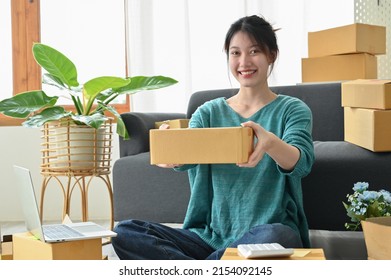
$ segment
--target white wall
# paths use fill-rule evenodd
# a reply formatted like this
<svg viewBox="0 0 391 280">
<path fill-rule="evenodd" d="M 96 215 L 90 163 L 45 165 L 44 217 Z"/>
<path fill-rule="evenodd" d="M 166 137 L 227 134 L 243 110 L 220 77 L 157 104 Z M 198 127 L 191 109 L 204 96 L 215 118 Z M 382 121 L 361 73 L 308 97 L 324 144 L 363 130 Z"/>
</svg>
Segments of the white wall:
<svg viewBox="0 0 391 280">
<path fill-rule="evenodd" d="M 36 129 L 20 127 L 0 127 L 0 140 L 1 138 L 0 153 L 1 157 L 0 164 L 0 222 L 11 221 L 19 221 L 23 219 L 20 204 L 15 185 L 15 178 L 13 168 L 14 164 L 29 168 L 31 171 L 38 202 L 41 191 L 42 177 L 40 173 L 41 155 L 41 133 L 40 129 Z M 109 219 L 110 210 L 107 190 L 104 184 L 99 179 L 94 179 L 91 185 L 89 195 L 89 209 L 90 218 L 99 220 L 104 219 Z M 44 214 L 45 220 L 55 220 L 60 221 L 62 216 L 62 196 L 60 187 L 52 181 L 46 191 Z M 75 188 L 71 209 L 71 217 L 75 220 L 81 219 L 80 194 Z M 114 134 L 113 141 L 113 159 L 112 164 L 118 157 L 118 136 Z"/>
<path fill-rule="evenodd" d="M 235 0 L 212 1 L 207 0 L 207 5 L 201 5 L 205 0 L 187 1 L 189 5 L 189 17 L 203 17 L 202 33 L 194 34 L 194 39 L 189 46 L 176 41 L 175 33 L 161 44 L 162 54 L 158 52 L 152 54 L 160 57 L 161 64 L 165 64 L 170 71 L 165 72 L 163 68 L 161 73 L 170 76 L 182 70 L 173 69 L 179 65 L 183 67 L 192 64 L 191 82 L 187 76 L 180 80 L 184 85 L 177 85 L 164 91 L 153 94 L 137 94 L 133 100 L 135 106 L 138 111 L 168 111 L 185 112 L 187 103 L 185 90 L 191 91 L 212 88 L 231 87 L 225 61 L 225 56 L 222 50 L 223 38 L 229 26 L 239 16 L 246 14 L 262 14 L 279 28 L 278 35 L 280 50 L 280 57 L 270 81 L 271 85 L 295 84 L 301 82 L 301 58 L 307 56 L 307 32 L 329 28 L 354 22 L 354 0 L 302 0 L 246 1 L 245 9 L 227 10 L 231 2 L 237 4 L 243 1 Z M 12 164 L 19 164 L 31 169 L 36 189 L 39 194 L 42 179 L 39 172 L 40 158 L 40 131 L 21 127 L 0 127 L 0 137 L 1 141 L 0 150 L 0 222 L 23 220 L 14 184 Z M 103 219 L 108 218 L 108 203 L 106 191 L 97 184 L 91 189 L 90 214 L 91 219 Z M 61 215 L 60 196 L 58 190 L 51 188 L 46 198 L 45 218 L 49 220 L 59 219 Z M 192 56 L 183 62 L 183 58 L 179 57 L 180 61 L 175 61 L 175 49 L 178 45 L 182 48 L 191 48 Z M 113 162 L 118 158 L 118 140 L 115 135 Z M 76 220 L 79 216 L 79 203 L 75 195 L 74 216 Z M 78 48 L 86 54 L 92 45 L 79 43 Z M 152 74 L 146 70 L 136 68 L 136 72 L 131 75 Z M 205 11 L 201 14 L 194 12 L 197 6 Z M 181 17 L 185 16 L 170 11 L 170 15 Z M 168 28 L 177 23 L 168 21 Z M 199 28 L 194 27 L 191 32 L 199 32 Z M 161 94 L 159 98 L 151 98 Z M 163 27 L 165 22 L 160 22 Z"/>
<path fill-rule="evenodd" d="M 123 0 L 66 0 L 41 0 L 41 42 L 49 45 L 61 51 L 73 61 L 77 67 L 79 83 L 83 83 L 92 78 L 105 75 L 120 76 L 125 76 L 125 48 Z M 31 169 L 37 195 L 39 199 L 42 180 L 39 167 L 41 163 L 40 144 L 41 133 L 39 129 L 35 129 L 20 127 L 0 127 L 0 222 L 23 220 L 22 215 L 15 187 L 15 180 L 12 165 L 17 164 Z M 11 96 L 12 81 L 11 40 L 10 1 L 0 0 L 0 34 L 2 42 L 0 49 L 0 83 L 1 87 L 0 100 Z M 90 191 L 90 219 L 109 219 L 109 202 L 106 189 L 100 180 L 94 179 Z M 44 217 L 47 220 L 61 220 L 62 208 L 61 188 L 51 183 L 46 193 Z M 81 218 L 79 192 L 75 189 L 71 209 L 72 218 L 76 220 Z M 114 135 L 113 163 L 118 157 L 118 136 Z M 62 92 L 49 91 L 49 87 L 43 87 L 47 94 L 63 95 Z"/>
<path fill-rule="evenodd" d="M 179 80 L 178 85 L 152 94 L 133 95 L 133 107 L 135 111 L 185 112 L 188 99 L 193 92 L 201 90 L 238 87 L 234 78 L 229 79 L 226 58 L 223 48 L 225 35 L 231 24 L 242 16 L 255 14 L 263 16 L 276 28 L 281 29 L 276 33 L 280 49 L 280 55 L 269 81 L 269 85 L 288 85 L 301 83 L 301 58 L 307 57 L 307 32 L 315 31 L 353 23 L 354 19 L 354 0 L 348 0 L 272 0 L 189 0 L 185 1 L 177 0 L 164 1 L 160 0 L 151 1 L 136 0 L 132 3 L 142 2 L 142 5 L 131 6 L 131 12 L 140 9 L 150 7 L 151 17 L 144 17 L 134 24 L 132 35 L 137 34 L 131 40 L 134 44 L 131 54 L 131 73 L 136 74 L 140 71 L 144 71 L 167 74 Z M 178 12 L 172 12 L 174 7 L 178 7 Z M 145 25 L 149 28 L 143 32 Z M 129 17 L 135 18 L 130 12 Z M 168 21 L 167 14 L 171 15 Z"/>
</svg>

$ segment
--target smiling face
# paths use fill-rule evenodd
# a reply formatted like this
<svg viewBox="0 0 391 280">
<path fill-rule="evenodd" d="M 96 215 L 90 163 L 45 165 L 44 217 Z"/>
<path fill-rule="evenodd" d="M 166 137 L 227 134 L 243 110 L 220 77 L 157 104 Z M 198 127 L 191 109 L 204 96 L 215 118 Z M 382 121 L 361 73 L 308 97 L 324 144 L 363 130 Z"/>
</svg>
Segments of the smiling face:
<svg viewBox="0 0 391 280">
<path fill-rule="evenodd" d="M 230 70 L 233 75 L 238 81 L 242 87 L 254 87 L 252 88 L 261 87 L 267 84 L 269 65 L 275 61 L 269 53 L 265 53 L 255 40 L 252 39 L 246 32 L 238 31 L 232 38 L 229 45 L 228 54 L 228 58 Z"/>
</svg>

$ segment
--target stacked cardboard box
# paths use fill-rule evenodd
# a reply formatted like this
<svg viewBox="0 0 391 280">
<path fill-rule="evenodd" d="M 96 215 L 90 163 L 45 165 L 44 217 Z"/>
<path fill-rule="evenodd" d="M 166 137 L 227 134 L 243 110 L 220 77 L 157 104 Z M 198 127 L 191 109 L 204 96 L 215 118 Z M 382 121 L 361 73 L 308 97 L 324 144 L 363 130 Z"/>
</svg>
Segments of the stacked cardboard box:
<svg viewBox="0 0 391 280">
<path fill-rule="evenodd" d="M 376 55 L 385 54 L 386 50 L 386 27 L 380 26 L 357 23 L 353 24 L 310 33 L 308 33 L 308 50 L 309 58 L 302 58 L 302 82 L 314 82 L 341 81 L 359 79 L 377 79 L 377 59 Z"/>
<path fill-rule="evenodd" d="M 341 91 L 342 97 L 342 105 L 344 108 L 344 135 L 345 141 L 355 144 L 375 152 L 382 152 L 391 151 L 391 80 L 377 80 L 359 79 L 342 83 Z"/>
</svg>

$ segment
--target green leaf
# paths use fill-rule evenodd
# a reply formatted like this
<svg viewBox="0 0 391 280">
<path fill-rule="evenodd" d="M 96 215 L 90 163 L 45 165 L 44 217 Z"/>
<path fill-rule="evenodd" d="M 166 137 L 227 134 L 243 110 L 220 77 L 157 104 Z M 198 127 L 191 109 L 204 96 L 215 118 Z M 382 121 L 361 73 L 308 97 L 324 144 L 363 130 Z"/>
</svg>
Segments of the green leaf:
<svg viewBox="0 0 391 280">
<path fill-rule="evenodd" d="M 57 101 L 58 97 L 50 97 L 46 95 L 42 90 L 38 90 L 36 91 L 31 91 L 22 93 L 16 95 L 11 98 L 6 99 L 0 102 L 0 110 L 3 114 L 11 117 L 20 118 L 25 118 L 32 113 L 45 107 L 50 107 L 54 105 Z"/>
<path fill-rule="evenodd" d="M 87 115 L 89 114 L 91 108 L 94 101 L 100 92 L 111 88 L 115 88 L 124 86 L 130 83 L 130 81 L 131 80 L 118 77 L 106 76 L 102 76 L 104 77 L 93 78 L 95 79 L 90 80 L 84 84 L 83 90 L 83 94 L 86 99 L 87 104 L 84 111 L 84 114 Z"/>
<path fill-rule="evenodd" d="M 59 120 L 66 117 L 71 115 L 71 112 L 67 112 L 64 108 L 59 106 L 54 106 L 56 107 L 51 107 L 44 110 L 38 114 L 35 115 L 29 118 L 24 122 L 21 124 L 26 127 L 31 127 L 35 128 L 43 126 L 47 122 Z"/>
<path fill-rule="evenodd" d="M 129 84 L 131 80 L 118 77 L 108 76 L 105 76 L 96 78 L 90 80 L 84 84 L 84 92 L 85 96 L 89 99 L 93 98 L 93 99 L 101 92 L 110 88 L 115 88 L 122 87 Z"/>
<path fill-rule="evenodd" d="M 379 209 L 379 203 L 378 201 L 374 201 L 373 203 L 368 206 L 367 212 L 368 212 L 367 214 L 368 218 L 373 217 L 378 217 L 382 216 L 382 214 L 380 210 Z"/>
<path fill-rule="evenodd" d="M 342 202 L 346 210 L 348 218 L 349 217 L 350 217 L 352 222 L 356 222 L 358 221 L 365 220 L 366 216 L 364 215 L 357 215 L 352 207 L 347 204 L 344 202 Z"/>
<path fill-rule="evenodd" d="M 120 88 L 116 88 L 112 91 L 122 94 L 133 94 L 140 91 L 158 89 L 170 86 L 177 83 L 177 81 L 171 78 L 162 76 L 153 76 L 149 77 L 141 76 L 135 76 L 137 77 L 132 77 L 131 80 L 130 84 Z"/>
<path fill-rule="evenodd" d="M 68 89 L 60 79 L 50 74 L 46 73 L 43 75 L 42 83 L 45 84 L 49 85 L 54 86 L 62 90 Z"/>
<path fill-rule="evenodd" d="M 116 109 L 110 106 L 106 106 L 105 104 L 99 103 L 99 104 L 114 115 L 117 121 L 117 134 L 121 136 L 125 140 L 129 140 L 130 138 L 130 137 L 126 128 L 125 124 L 122 119 L 120 115 L 116 110 Z"/>
<path fill-rule="evenodd" d="M 34 57 L 38 64 L 46 70 L 50 74 L 56 77 L 61 80 L 63 84 L 67 85 L 70 87 L 77 87 L 79 84 L 77 80 L 77 71 L 75 66 L 72 61 L 68 59 L 65 55 L 53 48 L 43 44 L 39 43 L 35 43 L 33 46 L 33 51 Z"/>
<path fill-rule="evenodd" d="M 85 124 L 96 129 L 98 129 L 107 119 L 108 118 L 104 115 L 100 113 L 97 113 L 89 116 L 81 115 L 73 115 L 72 118 L 74 120 Z"/>
</svg>

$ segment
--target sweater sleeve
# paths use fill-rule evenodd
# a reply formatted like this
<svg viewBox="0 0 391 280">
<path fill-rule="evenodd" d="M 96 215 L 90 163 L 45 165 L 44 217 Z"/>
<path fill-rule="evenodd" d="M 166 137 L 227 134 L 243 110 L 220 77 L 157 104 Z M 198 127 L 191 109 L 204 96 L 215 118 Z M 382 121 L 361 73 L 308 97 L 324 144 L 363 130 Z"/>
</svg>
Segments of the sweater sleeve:
<svg viewBox="0 0 391 280">
<path fill-rule="evenodd" d="M 299 100 L 292 100 L 292 102 L 284 115 L 285 121 L 285 128 L 282 139 L 285 142 L 298 148 L 300 152 L 300 156 L 298 161 L 292 171 L 287 171 L 278 166 L 279 171 L 282 172 L 286 175 L 291 176 L 303 177 L 309 174 L 314 161 L 314 150 L 312 138 L 312 114 L 308 106 L 303 102 Z"/>
</svg>

